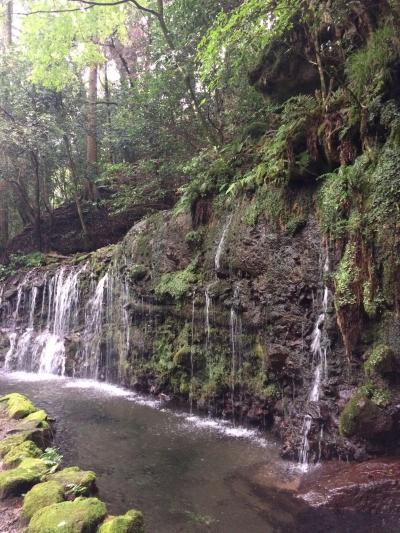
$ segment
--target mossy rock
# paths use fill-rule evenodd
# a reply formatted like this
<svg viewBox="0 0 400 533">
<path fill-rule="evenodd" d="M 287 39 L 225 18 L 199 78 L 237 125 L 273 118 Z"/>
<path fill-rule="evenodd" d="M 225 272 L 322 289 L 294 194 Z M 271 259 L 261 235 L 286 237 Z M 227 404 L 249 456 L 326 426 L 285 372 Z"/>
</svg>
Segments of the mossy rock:
<svg viewBox="0 0 400 533">
<path fill-rule="evenodd" d="M 26 440 L 17 446 L 11 449 L 8 454 L 6 454 L 3 460 L 3 463 L 6 468 L 13 468 L 18 466 L 24 459 L 29 458 L 38 458 L 42 455 L 42 451 L 37 447 L 35 443 L 29 440 Z"/>
<path fill-rule="evenodd" d="M 22 494 L 32 487 L 35 484 L 39 482 L 41 478 L 47 471 L 47 467 L 44 462 L 36 458 L 28 458 L 23 460 L 17 468 L 0 472 L 0 499 L 4 499 L 11 496 L 18 496 Z"/>
<path fill-rule="evenodd" d="M 37 411 L 32 413 L 26 417 L 22 420 L 21 424 L 22 428 L 25 424 L 29 425 L 31 424 L 39 428 L 45 428 L 45 429 L 49 428 L 48 415 L 45 410 L 39 410 Z"/>
<path fill-rule="evenodd" d="M 65 497 L 64 487 L 58 481 L 47 481 L 36 485 L 25 495 L 22 510 L 22 516 L 24 521 L 28 522 L 36 512 L 45 507 L 64 501 Z"/>
<path fill-rule="evenodd" d="M 364 390 L 364 386 L 355 392 L 352 398 L 348 401 L 340 415 L 339 420 L 339 430 L 341 434 L 346 437 L 356 436 L 370 440 L 374 438 L 390 431 L 393 424 L 391 417 L 373 401 L 367 397 Z"/>
<path fill-rule="evenodd" d="M 22 395 L 18 393 L 12 393 L 0 398 L 0 402 L 7 402 L 8 414 L 10 418 L 19 419 L 23 418 L 37 411 L 37 409 L 29 399 Z"/>
<path fill-rule="evenodd" d="M 140 264 L 136 264 L 134 265 L 133 265 L 129 272 L 130 277 L 133 282 L 134 280 L 134 282 L 143 280 L 147 275 L 148 271 L 146 267 L 144 265 Z"/>
<path fill-rule="evenodd" d="M 114 517 L 110 517 L 102 524 L 98 530 L 98 533 L 144 533 L 144 520 L 143 515 L 141 512 L 134 510 L 129 510 L 125 515 Z"/>
<path fill-rule="evenodd" d="M 27 533 L 56 533 L 60 532 L 67 533 L 94 533 L 99 525 L 107 515 L 107 510 L 105 504 L 96 498 L 80 498 L 73 501 L 65 501 L 47 506 L 37 511 L 33 516 L 27 529 Z"/>
<path fill-rule="evenodd" d="M 93 492 L 95 487 L 96 475 L 93 471 L 85 471 L 76 466 L 72 466 L 74 467 L 69 467 L 62 470 L 53 474 L 47 475 L 47 480 L 57 481 L 62 484 L 65 489 L 69 489 L 73 487 L 79 487 L 80 493 L 85 495 L 89 494 Z"/>
<path fill-rule="evenodd" d="M 393 350 L 388 346 L 384 344 L 379 344 L 374 346 L 367 356 L 366 360 L 364 364 L 364 370 L 367 376 L 372 376 L 377 375 L 384 376 L 393 372 L 395 368 L 395 356 Z"/>
<path fill-rule="evenodd" d="M 22 431 L 24 432 L 19 432 L 13 435 L 11 435 L 0 441 L 0 456 L 3 457 L 12 451 L 16 447 L 29 439 L 30 433 L 29 431 Z"/>
</svg>

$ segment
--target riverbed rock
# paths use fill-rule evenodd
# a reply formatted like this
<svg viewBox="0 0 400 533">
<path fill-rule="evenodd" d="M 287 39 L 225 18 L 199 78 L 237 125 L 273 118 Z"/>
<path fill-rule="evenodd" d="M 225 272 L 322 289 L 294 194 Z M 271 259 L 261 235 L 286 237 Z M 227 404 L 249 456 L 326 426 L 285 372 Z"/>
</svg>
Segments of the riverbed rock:
<svg viewBox="0 0 400 533">
<path fill-rule="evenodd" d="M 5 468 L 14 468 L 18 466 L 24 459 L 29 458 L 39 458 L 43 452 L 36 446 L 37 445 L 28 439 L 20 444 L 10 450 L 8 454 L 7 453 L 3 459 L 3 464 Z"/>
<path fill-rule="evenodd" d="M 397 515 L 400 521 L 400 461 L 396 459 L 373 460 L 362 463 L 347 464 L 343 462 L 339 463 L 336 461 L 324 464 L 319 468 L 312 471 L 304 477 L 298 490 L 298 497 L 314 507 L 321 507 L 377 514 Z"/>
<path fill-rule="evenodd" d="M 27 458 L 22 461 L 17 468 L 0 472 L 0 499 L 23 494 L 27 490 L 31 488 L 34 484 L 38 483 L 47 470 L 47 465 L 41 460 L 37 458 Z"/>
<path fill-rule="evenodd" d="M 67 490 L 78 486 L 80 494 L 90 494 L 94 491 L 95 487 L 96 474 L 92 471 L 85 471 L 76 466 L 72 466 L 55 473 L 47 476 L 47 480 L 59 482 Z"/>
<path fill-rule="evenodd" d="M 141 512 L 134 510 L 130 510 L 124 515 L 115 517 L 111 516 L 102 524 L 98 530 L 98 533 L 144 533 L 144 520 L 143 515 Z"/>
<path fill-rule="evenodd" d="M 7 404 L 8 414 L 10 418 L 19 419 L 23 418 L 38 410 L 36 408 L 33 404 L 29 399 L 22 395 L 18 393 L 12 393 L 7 395 L 0 398 L 0 402 L 6 402 Z"/>
<path fill-rule="evenodd" d="M 47 481 L 36 485 L 25 495 L 22 510 L 22 516 L 24 521 L 28 522 L 36 512 L 45 507 L 62 502 L 65 498 L 64 497 L 65 493 L 62 484 L 56 481 Z"/>
<path fill-rule="evenodd" d="M 27 529 L 27 533 L 55 533 L 61 531 L 68 533 L 94 533 L 99 524 L 103 521 L 107 514 L 107 509 L 105 504 L 96 498 L 80 498 L 73 501 L 67 501 L 51 505 L 38 510 L 33 516 Z"/>
</svg>

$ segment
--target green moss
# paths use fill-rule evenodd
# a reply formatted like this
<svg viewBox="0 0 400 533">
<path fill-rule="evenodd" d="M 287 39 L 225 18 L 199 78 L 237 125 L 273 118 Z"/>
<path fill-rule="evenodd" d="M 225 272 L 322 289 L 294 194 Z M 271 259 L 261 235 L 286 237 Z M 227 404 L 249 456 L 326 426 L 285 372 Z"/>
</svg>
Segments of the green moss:
<svg viewBox="0 0 400 533">
<path fill-rule="evenodd" d="M 42 451 L 30 440 L 26 440 L 17 446 L 11 449 L 8 454 L 6 454 L 3 460 L 3 463 L 6 468 L 10 468 L 18 466 L 24 459 L 29 458 L 38 458 L 42 455 Z"/>
<path fill-rule="evenodd" d="M 54 480 L 37 484 L 25 495 L 22 510 L 22 516 L 24 520 L 28 522 L 36 512 L 45 507 L 54 504 L 62 502 L 64 499 L 64 489 L 62 485 Z"/>
<path fill-rule="evenodd" d="M 180 300 L 189 292 L 191 285 L 198 281 L 198 276 L 196 272 L 196 262 L 194 260 L 186 269 L 179 271 L 162 275 L 159 283 L 155 288 L 155 294 L 159 297 L 169 296 L 176 300 Z"/>
<path fill-rule="evenodd" d="M 130 510 L 124 516 L 111 517 L 102 524 L 98 530 L 98 533 L 144 533 L 144 520 L 143 515 L 140 511 Z"/>
<path fill-rule="evenodd" d="M 340 415 L 339 420 L 339 428 L 340 434 L 344 436 L 349 437 L 353 436 L 358 430 L 359 419 L 360 413 L 365 401 L 371 403 L 364 394 L 362 390 L 358 389 L 353 395 L 351 399 L 348 401 Z"/>
<path fill-rule="evenodd" d="M 374 300 L 373 289 L 371 281 L 366 281 L 363 285 L 363 306 L 365 311 L 370 318 L 376 317 L 377 308 L 377 304 Z"/>
<path fill-rule="evenodd" d="M 379 344 L 374 346 L 371 351 L 368 355 L 366 360 L 364 364 L 364 370 L 366 375 L 370 377 L 375 375 L 379 375 L 383 376 L 393 371 L 394 369 L 394 354 L 392 349 L 388 346 L 384 344 Z"/>
<path fill-rule="evenodd" d="M 24 431 L 8 437 L 0 441 L 0 456 L 3 457 L 9 453 L 12 449 L 21 444 L 28 439 L 30 435 L 30 431 Z"/>
<path fill-rule="evenodd" d="M 47 467 L 40 459 L 32 458 L 28 458 L 23 460 L 17 468 L 0 472 L 0 499 L 20 495 L 35 484 L 40 481 L 41 477 L 45 474 Z"/>
<path fill-rule="evenodd" d="M 145 278 L 148 272 L 146 267 L 144 265 L 140 264 L 136 264 L 131 267 L 129 271 L 129 275 L 132 281 L 136 282 L 141 280 Z"/>
<path fill-rule="evenodd" d="M 91 471 L 82 471 L 79 467 L 73 466 L 74 467 L 69 467 L 62 470 L 53 474 L 48 475 L 46 479 L 50 481 L 56 481 L 62 484 L 65 489 L 70 489 L 74 487 L 80 487 L 80 494 L 90 494 L 94 489 L 96 477 L 95 473 Z"/>
<path fill-rule="evenodd" d="M 293 216 L 287 221 L 286 226 L 286 232 L 289 236 L 293 236 L 300 232 L 305 226 L 307 222 L 307 218 L 303 215 L 295 215 L 297 216 Z"/>
<path fill-rule="evenodd" d="M 25 417 L 21 423 L 21 428 L 25 425 L 32 427 L 37 427 L 45 429 L 49 429 L 48 416 L 45 410 L 39 410 L 32 413 Z"/>
<path fill-rule="evenodd" d="M 372 420 L 380 414 L 379 407 L 385 407 L 390 401 L 390 392 L 386 389 L 381 388 L 369 383 L 357 389 L 342 411 L 339 418 L 339 430 L 341 435 L 348 437 L 363 433 L 363 428 L 368 420 Z"/>
<path fill-rule="evenodd" d="M 188 232 L 185 236 L 185 240 L 188 245 L 193 249 L 200 247 L 202 245 L 204 238 L 204 234 L 202 231 L 198 230 L 199 231 L 192 231 Z"/>
<path fill-rule="evenodd" d="M 20 419 L 25 417 L 37 410 L 30 400 L 24 396 L 18 393 L 12 393 L 0 398 L 0 402 L 7 402 L 8 410 L 8 415 L 12 418 L 16 419 Z"/>
<path fill-rule="evenodd" d="M 346 247 L 345 252 L 334 275 L 335 291 L 335 302 L 337 307 L 340 308 L 349 305 L 353 305 L 357 303 L 356 296 L 353 289 L 353 285 L 358 281 L 359 273 L 359 269 L 357 266 L 356 261 L 357 251 L 355 243 L 349 242 Z"/>
<path fill-rule="evenodd" d="M 103 521 L 107 514 L 107 510 L 105 504 L 96 498 L 77 498 L 76 500 L 57 503 L 43 508 L 35 513 L 32 518 L 27 529 L 27 533 L 54 533 L 58 531 L 65 533 L 94 533 L 99 524 Z"/>
</svg>

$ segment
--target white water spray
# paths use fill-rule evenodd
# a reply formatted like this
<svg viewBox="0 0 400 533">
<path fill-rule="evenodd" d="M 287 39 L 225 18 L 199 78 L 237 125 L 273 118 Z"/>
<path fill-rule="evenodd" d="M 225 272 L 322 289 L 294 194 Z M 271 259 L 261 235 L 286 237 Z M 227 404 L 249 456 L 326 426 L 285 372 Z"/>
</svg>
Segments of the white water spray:
<svg viewBox="0 0 400 533">
<path fill-rule="evenodd" d="M 321 305 L 321 311 L 316 321 L 312 334 L 311 351 L 313 358 L 313 363 L 314 367 L 312 384 L 308 398 L 308 404 L 313 403 L 318 403 L 320 399 L 323 384 L 326 380 L 328 376 L 328 365 L 327 361 L 328 339 L 324 330 L 328 307 L 329 293 L 327 286 L 324 286 L 324 290 Z M 312 425 L 312 415 L 306 414 L 304 418 L 302 432 L 302 440 L 299 455 L 299 463 L 300 467 L 304 472 L 308 469 L 310 458 L 310 448 L 309 435 Z M 329 271 L 329 256 L 327 250 L 323 270 L 325 276 Z M 323 430 L 321 427 L 319 445 L 319 458 L 321 454 L 321 443 L 323 434 Z"/>
</svg>

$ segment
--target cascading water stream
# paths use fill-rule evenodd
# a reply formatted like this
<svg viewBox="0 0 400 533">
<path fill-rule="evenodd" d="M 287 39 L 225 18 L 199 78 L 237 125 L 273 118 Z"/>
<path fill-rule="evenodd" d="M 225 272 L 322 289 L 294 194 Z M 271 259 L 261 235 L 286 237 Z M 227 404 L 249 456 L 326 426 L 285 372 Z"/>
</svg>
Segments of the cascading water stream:
<svg viewBox="0 0 400 533">
<path fill-rule="evenodd" d="M 233 302 L 231 306 L 230 315 L 230 330 L 231 352 L 231 395 L 232 413 L 233 421 L 235 421 L 235 391 L 237 383 L 237 374 L 241 366 L 241 346 L 242 324 L 240 315 L 237 313 L 236 306 L 240 298 L 240 291 L 237 285 L 234 290 Z"/>
<path fill-rule="evenodd" d="M 326 380 L 328 376 L 328 364 L 327 360 L 328 340 L 325 330 L 325 324 L 328 307 L 329 297 L 329 291 L 326 285 L 324 289 L 321 304 L 321 311 L 316 321 L 312 334 L 311 351 L 313 358 L 313 363 L 314 367 L 312 384 L 308 398 L 308 405 L 318 403 L 320 399 L 323 384 Z M 308 469 L 310 458 L 310 449 L 309 434 L 311 430 L 313 420 L 311 414 L 306 414 L 304 418 L 302 432 L 302 438 L 299 456 L 299 466 L 304 472 Z M 329 271 L 329 258 L 327 251 L 323 269 L 324 277 Z M 323 434 L 323 428 L 321 427 L 319 442 L 319 458 L 321 454 L 321 445 Z"/>
<path fill-rule="evenodd" d="M 214 260 L 215 271 L 217 274 L 220 270 L 220 262 L 222 254 L 224 250 L 224 248 L 226 237 L 232 221 L 232 215 L 230 215 L 227 219 L 223 228 L 222 234 L 216 250 L 216 252 Z"/>
<path fill-rule="evenodd" d="M 69 343 L 73 342 L 75 347 L 69 362 L 73 367 L 72 375 L 109 381 L 121 380 L 130 348 L 130 318 L 129 305 L 130 297 L 128 283 L 110 269 L 96 282 L 93 278 L 88 284 L 89 270 L 85 267 L 62 266 L 52 273 L 46 273 L 41 280 L 36 280 L 34 271 L 29 281 L 26 277 L 18 287 L 16 298 L 0 305 L 2 330 L 7 333 L 10 345 L 6 355 L 4 368 L 8 371 L 19 370 L 38 373 L 64 375 L 66 369 L 67 351 Z"/>
<path fill-rule="evenodd" d="M 205 325 L 206 343 L 205 348 L 207 353 L 210 345 L 210 336 L 211 332 L 210 319 L 210 311 L 212 304 L 212 299 L 209 292 L 208 286 L 205 290 Z"/>
</svg>

